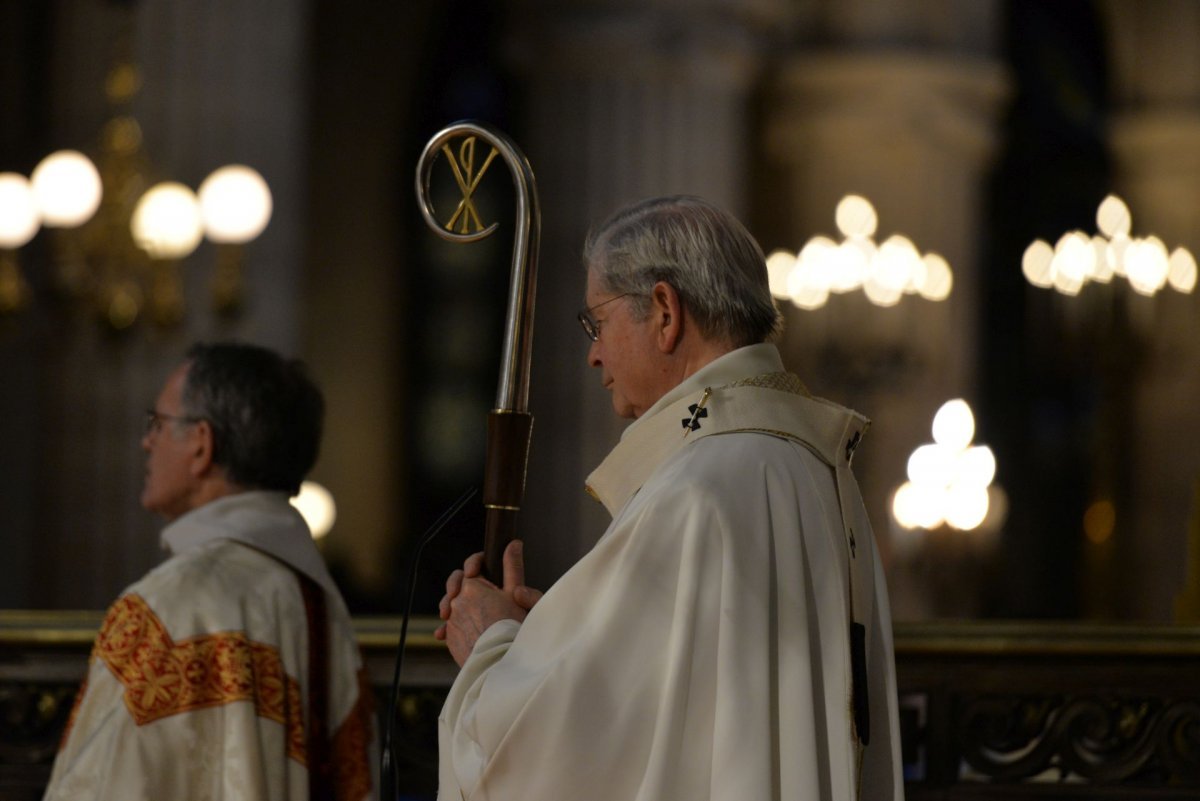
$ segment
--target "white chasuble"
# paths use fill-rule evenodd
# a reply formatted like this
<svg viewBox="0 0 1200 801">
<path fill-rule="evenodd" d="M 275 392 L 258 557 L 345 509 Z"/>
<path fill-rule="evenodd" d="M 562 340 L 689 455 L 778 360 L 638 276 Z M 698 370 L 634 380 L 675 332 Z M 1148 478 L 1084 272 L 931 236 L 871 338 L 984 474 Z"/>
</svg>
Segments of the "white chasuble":
<svg viewBox="0 0 1200 801">
<path fill-rule="evenodd" d="M 903 798 L 891 625 L 886 589 L 869 523 L 848 464 L 868 422 L 853 412 L 808 396 L 796 378 L 785 373 L 774 345 L 755 345 L 732 352 L 699 370 L 635 421 L 587 484 L 615 518 L 596 546 L 551 587 L 523 623 L 502 620 L 483 633 L 451 689 L 440 719 L 440 799 L 478 801 L 666 801 L 815 799 L 886 801 Z M 865 635 L 865 698 L 856 724 L 851 632 L 856 621 Z"/>
<path fill-rule="evenodd" d="M 125 591 L 109 609 L 94 646 L 87 674 L 53 769 L 45 801 L 308 801 L 308 635 L 305 605 L 295 571 L 308 575 L 323 591 L 328 622 L 329 730 L 338 801 L 375 799 L 375 740 L 372 700 L 349 615 L 304 522 L 282 493 L 247 492 L 221 498 L 181 517 L 163 530 L 163 542 L 175 554 Z"/>
</svg>

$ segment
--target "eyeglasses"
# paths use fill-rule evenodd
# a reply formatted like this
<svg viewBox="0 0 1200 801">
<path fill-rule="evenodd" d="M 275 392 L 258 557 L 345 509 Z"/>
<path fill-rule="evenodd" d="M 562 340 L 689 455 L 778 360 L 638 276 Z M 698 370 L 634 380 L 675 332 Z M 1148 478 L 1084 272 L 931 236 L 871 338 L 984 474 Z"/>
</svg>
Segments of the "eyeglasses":
<svg viewBox="0 0 1200 801">
<path fill-rule="evenodd" d="M 144 433 L 147 434 L 160 432 L 165 422 L 178 422 L 191 424 L 200 422 L 205 418 L 190 416 L 171 415 L 160 413 L 153 409 L 147 409 L 145 412 L 144 427 Z"/>
<path fill-rule="evenodd" d="M 609 299 L 593 306 L 585 309 L 579 313 L 577 318 L 581 325 L 585 333 L 592 342 L 597 342 L 599 338 L 601 321 L 597 321 L 591 317 L 591 312 L 603 306 L 625 297 L 637 294 L 632 292 L 627 292 Z"/>
</svg>

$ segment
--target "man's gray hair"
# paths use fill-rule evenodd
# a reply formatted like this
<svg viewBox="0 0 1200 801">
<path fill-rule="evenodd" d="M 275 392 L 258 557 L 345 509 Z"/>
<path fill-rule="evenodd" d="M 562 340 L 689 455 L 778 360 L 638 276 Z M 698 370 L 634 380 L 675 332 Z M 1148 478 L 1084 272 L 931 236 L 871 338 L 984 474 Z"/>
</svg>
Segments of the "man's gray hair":
<svg viewBox="0 0 1200 801">
<path fill-rule="evenodd" d="M 691 195 L 650 198 L 622 208 L 588 235 L 584 248 L 584 264 L 607 293 L 635 295 L 632 310 L 643 318 L 649 311 L 652 287 L 660 280 L 673 286 L 704 338 L 727 341 L 735 347 L 764 342 L 780 331 L 783 320 L 771 297 L 764 254 L 750 233 L 734 216 L 712 203 Z"/>
</svg>

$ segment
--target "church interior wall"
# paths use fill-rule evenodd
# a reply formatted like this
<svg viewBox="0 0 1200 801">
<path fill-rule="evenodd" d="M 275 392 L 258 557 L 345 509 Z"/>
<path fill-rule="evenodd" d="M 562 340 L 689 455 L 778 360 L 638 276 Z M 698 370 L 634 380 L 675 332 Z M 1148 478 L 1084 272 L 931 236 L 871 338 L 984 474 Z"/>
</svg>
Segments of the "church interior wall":
<svg viewBox="0 0 1200 801">
<path fill-rule="evenodd" d="M 7 553 L 0 563 L 0 607 L 98 608 L 159 559 L 156 522 L 138 509 L 140 413 L 192 339 L 238 336 L 305 358 L 328 393 L 327 438 L 314 476 L 338 498 L 339 522 L 322 547 L 358 612 L 395 612 L 414 538 L 482 469 L 481 420 L 492 402 L 509 241 L 449 250 L 421 226 L 413 195 L 413 171 L 422 145 L 442 125 L 464 116 L 486 119 L 509 131 L 532 159 L 542 197 L 543 233 L 533 365 L 534 442 L 524 520 L 538 584 L 558 576 L 602 531 L 605 517 L 581 485 L 622 429 L 584 360 L 585 342 L 573 318 L 583 298 L 579 247 L 588 225 L 637 195 L 704 193 L 740 214 L 768 251 L 832 233 L 834 205 L 843 194 L 860 191 L 877 204 L 881 234 L 900 231 L 951 261 L 956 287 L 944 305 L 911 298 L 888 310 L 847 295 L 815 313 L 786 306 L 785 361 L 818 393 L 857 407 L 875 421 L 857 467 L 890 571 L 899 617 L 1109 618 L 1168 622 L 1189 571 L 1188 524 L 1197 517 L 1200 368 L 1197 294 L 1125 299 L 1136 327 L 1117 340 L 1141 353 L 1137 365 L 1105 359 L 1090 311 L 1021 280 L 1019 256 L 1028 238 L 1093 227 L 1096 203 L 1117 190 L 1133 209 L 1135 231 L 1155 231 L 1170 244 L 1200 248 L 1198 13 L 1190 2 L 845 2 L 758 0 L 673 4 L 455 0 L 385 4 L 284 0 L 195 4 L 147 0 L 129 5 L 145 85 L 135 107 L 155 170 L 194 186 L 217 163 L 252 163 L 270 181 L 277 206 L 267 232 L 247 248 L 247 309 L 233 322 L 216 317 L 204 303 L 213 253 L 204 246 L 187 263 L 188 318 L 175 330 L 143 325 L 117 336 L 53 296 L 47 231 L 19 254 L 37 293 L 32 309 L 0 325 L 0 507 Z M 17 122 L 0 133 L 0 169 L 27 172 L 52 147 L 92 148 L 106 112 L 101 86 L 124 3 L 62 0 L 0 11 L 0 95 Z M 919 559 L 902 550 L 887 507 L 911 449 L 928 440 L 931 415 L 950 397 L 967 397 L 978 415 L 978 441 L 993 446 L 1010 503 L 1007 525 L 984 555 L 931 537 Z M 428 555 L 420 594 L 427 609 L 446 571 L 473 545 L 478 518 L 470 511 Z M 1088 544 L 1082 515 L 1106 492 L 1117 500 L 1118 523 L 1110 545 Z M 512 218 L 503 178 L 480 192 L 503 225 Z"/>
</svg>

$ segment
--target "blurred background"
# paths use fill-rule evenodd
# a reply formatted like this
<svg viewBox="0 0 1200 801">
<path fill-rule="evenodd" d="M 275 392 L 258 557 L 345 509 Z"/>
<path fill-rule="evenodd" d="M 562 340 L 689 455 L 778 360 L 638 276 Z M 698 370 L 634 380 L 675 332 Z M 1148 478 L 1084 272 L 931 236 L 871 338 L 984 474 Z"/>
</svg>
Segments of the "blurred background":
<svg viewBox="0 0 1200 801">
<path fill-rule="evenodd" d="M 409 558 L 422 531 L 482 474 L 484 418 L 495 397 L 514 214 L 512 183 L 497 162 L 474 194 L 481 215 L 502 231 L 477 245 L 447 245 L 425 228 L 413 193 L 416 162 L 426 140 L 454 119 L 481 119 L 507 132 L 530 157 L 544 213 L 532 375 L 533 444 L 522 523 L 532 583 L 547 586 L 602 534 L 607 516 L 582 488 L 623 427 L 584 360 L 587 342 L 574 319 L 584 296 L 579 251 L 588 226 L 629 200 L 667 193 L 699 193 L 735 211 L 772 255 L 772 284 L 786 317 L 783 358 L 814 392 L 859 410 L 874 422 L 854 461 L 885 560 L 896 620 L 1003 618 L 1165 622 L 1200 619 L 1200 312 L 1193 254 L 1200 245 L 1200 11 L 1192 0 L 893 0 L 513 0 L 304 1 L 160 0 L 7 1 L 0 4 L 0 533 L 0 609 L 99 609 L 159 560 L 158 521 L 140 509 L 142 416 L 191 341 L 242 338 L 303 358 L 327 393 L 326 441 L 313 478 L 332 495 L 337 517 L 319 544 L 357 614 L 398 612 Z M 418 584 L 418 611 L 432 612 L 446 574 L 479 544 L 482 514 L 475 503 L 427 549 Z M 99 193 L 70 187 L 58 212 L 47 155 L 78 150 L 95 165 Z M 179 186 L 159 207 L 141 201 L 162 181 Z M 214 173 L 228 164 L 253 169 L 219 188 Z"/>
</svg>

